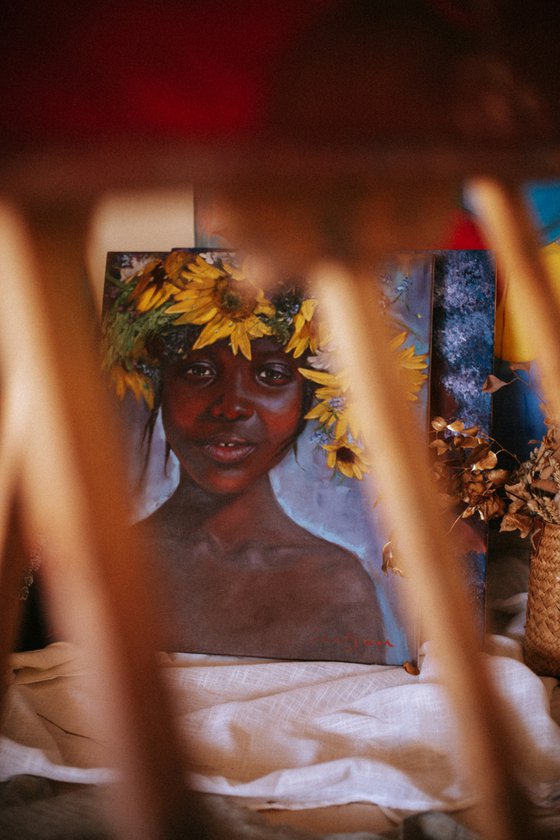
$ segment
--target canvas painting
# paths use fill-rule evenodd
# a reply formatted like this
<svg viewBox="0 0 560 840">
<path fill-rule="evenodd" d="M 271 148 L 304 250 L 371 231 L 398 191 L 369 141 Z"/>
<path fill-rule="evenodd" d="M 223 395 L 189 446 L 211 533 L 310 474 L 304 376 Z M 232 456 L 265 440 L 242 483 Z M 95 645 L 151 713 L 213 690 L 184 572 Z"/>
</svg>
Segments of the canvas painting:
<svg viewBox="0 0 560 840">
<path fill-rule="evenodd" d="M 482 390 L 486 377 L 493 371 L 496 273 L 493 255 L 484 250 L 434 252 L 434 295 L 430 417 L 441 416 L 452 421 L 458 418 L 466 427 L 476 427 L 482 434 L 490 435 L 493 431 L 492 397 Z M 488 524 L 477 514 L 456 523 L 463 525 L 467 534 L 465 551 L 460 558 L 472 599 L 481 639 L 484 627 L 488 533 Z"/>
<path fill-rule="evenodd" d="M 312 296 L 301 281 L 288 278 L 266 294 L 246 280 L 234 252 L 206 249 L 178 249 L 168 253 L 111 253 L 108 257 L 104 304 L 105 366 L 125 429 L 135 527 L 145 541 L 167 627 L 166 648 L 172 650 L 226 655 L 397 664 L 416 659 L 416 628 L 403 620 L 399 605 L 404 579 L 382 571 L 383 548 L 387 540 L 379 510 L 364 493 L 363 475 L 374 468 L 369 462 L 353 420 L 343 373 L 333 366 L 333 352 Z M 393 335 L 392 345 L 421 423 L 428 427 L 433 255 L 419 254 L 389 262 L 379 276 L 379 299 Z"/>
</svg>

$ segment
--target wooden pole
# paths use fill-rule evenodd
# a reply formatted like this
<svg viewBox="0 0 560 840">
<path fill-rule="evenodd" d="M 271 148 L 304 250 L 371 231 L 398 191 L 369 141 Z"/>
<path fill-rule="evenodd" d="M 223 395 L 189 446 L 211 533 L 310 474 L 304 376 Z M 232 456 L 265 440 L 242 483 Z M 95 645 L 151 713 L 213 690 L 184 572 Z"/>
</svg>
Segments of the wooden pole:
<svg viewBox="0 0 560 840">
<path fill-rule="evenodd" d="M 539 362 L 543 386 L 553 417 L 560 421 L 560 299 L 554 288 L 554 282 L 540 253 L 540 245 L 529 210 L 521 189 L 518 185 L 490 178 L 479 178 L 470 182 L 470 193 L 475 202 L 488 242 L 495 253 L 500 266 L 504 268 L 512 288 L 512 303 L 516 322 L 525 324 L 535 337 L 535 354 Z"/>
<path fill-rule="evenodd" d="M 489 840 L 526 840 L 531 836 L 527 822 L 526 800 L 517 782 L 514 750 L 504 718 L 478 648 L 478 640 L 463 578 L 454 559 L 444 528 L 428 464 L 426 436 L 416 428 L 403 394 L 394 360 L 390 357 L 386 327 L 379 312 L 376 290 L 370 274 L 352 272 L 339 262 L 318 264 L 313 272 L 316 291 L 328 316 L 331 331 L 340 350 L 344 368 L 349 371 L 353 397 L 366 443 L 371 454 L 376 480 L 381 489 L 390 525 L 396 534 L 401 555 L 404 559 L 428 638 L 433 641 L 456 717 L 465 755 L 466 778 L 479 799 L 478 830 Z"/>
<path fill-rule="evenodd" d="M 11 206 L 0 205 L 0 252 L 2 256 L 0 279 L 0 358 L 2 386 L 20 397 L 6 409 L 19 412 L 19 432 L 23 445 L 18 479 L 26 528 L 39 531 L 47 544 L 43 569 L 51 615 L 63 636 L 78 643 L 87 657 L 91 676 L 89 688 L 97 700 L 98 724 L 120 778 L 113 804 L 119 836 L 151 840 L 204 836 L 185 790 L 184 758 L 173 724 L 173 706 L 156 667 L 159 632 L 140 550 L 127 524 L 127 496 L 119 452 L 95 351 L 95 319 L 79 281 L 87 216 L 87 207 L 41 208 L 28 212 L 28 225 Z"/>
</svg>

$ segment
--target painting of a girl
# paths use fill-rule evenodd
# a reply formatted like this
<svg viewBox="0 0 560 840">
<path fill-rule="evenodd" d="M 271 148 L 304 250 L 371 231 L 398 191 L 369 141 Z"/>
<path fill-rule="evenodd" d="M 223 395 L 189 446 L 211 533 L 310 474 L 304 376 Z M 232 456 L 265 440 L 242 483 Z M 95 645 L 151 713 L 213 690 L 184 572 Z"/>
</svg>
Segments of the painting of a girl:
<svg viewBox="0 0 560 840">
<path fill-rule="evenodd" d="M 177 470 L 173 488 L 162 503 L 135 525 L 146 542 L 167 632 L 167 650 L 261 657 L 389 662 L 397 644 L 386 599 L 357 554 L 323 528 L 311 528 L 279 500 L 278 484 L 286 484 L 286 462 L 297 457 L 297 448 L 311 424 L 327 470 L 338 482 L 357 483 L 370 467 L 352 411 L 344 373 L 333 369 L 327 332 L 318 317 L 317 303 L 302 283 L 284 282 L 266 293 L 247 280 L 229 252 L 178 250 L 166 255 L 155 255 L 115 271 L 107 286 L 104 317 L 105 365 L 114 388 L 121 399 L 129 391 L 148 406 L 148 439 L 160 422 L 167 459 L 171 452 Z M 425 381 L 426 358 L 409 347 L 401 352 L 412 398 Z M 404 335 L 395 335 L 395 350 L 400 349 Z"/>
</svg>

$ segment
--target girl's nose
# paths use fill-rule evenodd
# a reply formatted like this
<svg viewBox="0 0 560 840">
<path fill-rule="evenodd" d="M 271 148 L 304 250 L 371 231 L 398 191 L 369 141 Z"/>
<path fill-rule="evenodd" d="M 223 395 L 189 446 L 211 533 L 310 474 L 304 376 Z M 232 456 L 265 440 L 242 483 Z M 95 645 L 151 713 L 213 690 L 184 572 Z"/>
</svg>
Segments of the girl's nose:
<svg viewBox="0 0 560 840">
<path fill-rule="evenodd" d="M 210 413 L 213 418 L 223 418 L 229 421 L 248 419 L 254 414 L 254 407 L 250 401 L 237 389 L 233 387 L 224 391 L 214 402 L 210 407 Z"/>
</svg>

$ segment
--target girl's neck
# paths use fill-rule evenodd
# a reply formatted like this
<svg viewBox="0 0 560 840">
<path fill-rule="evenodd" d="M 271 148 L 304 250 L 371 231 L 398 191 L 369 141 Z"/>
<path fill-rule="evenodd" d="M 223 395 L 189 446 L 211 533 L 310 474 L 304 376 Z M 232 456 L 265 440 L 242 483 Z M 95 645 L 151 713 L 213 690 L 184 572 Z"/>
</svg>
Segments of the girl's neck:
<svg viewBox="0 0 560 840">
<path fill-rule="evenodd" d="M 268 472 L 251 483 L 247 488 L 236 493 L 227 494 L 214 492 L 203 487 L 192 480 L 185 472 L 181 470 L 179 482 L 176 489 L 171 498 L 185 510 L 190 510 L 202 513 L 207 510 L 210 514 L 232 504 L 239 500 L 244 504 L 267 504 L 270 499 L 275 498 L 270 482 Z"/>
<path fill-rule="evenodd" d="M 178 487 L 166 504 L 168 516 L 172 517 L 177 527 L 186 537 L 196 529 L 205 531 L 213 536 L 222 544 L 237 544 L 254 539 L 260 533 L 266 531 L 269 520 L 277 522 L 278 516 L 285 516 L 278 503 L 271 486 L 268 474 L 264 475 L 240 493 L 228 495 L 212 493 L 193 482 L 189 477 L 182 473 Z"/>
</svg>

